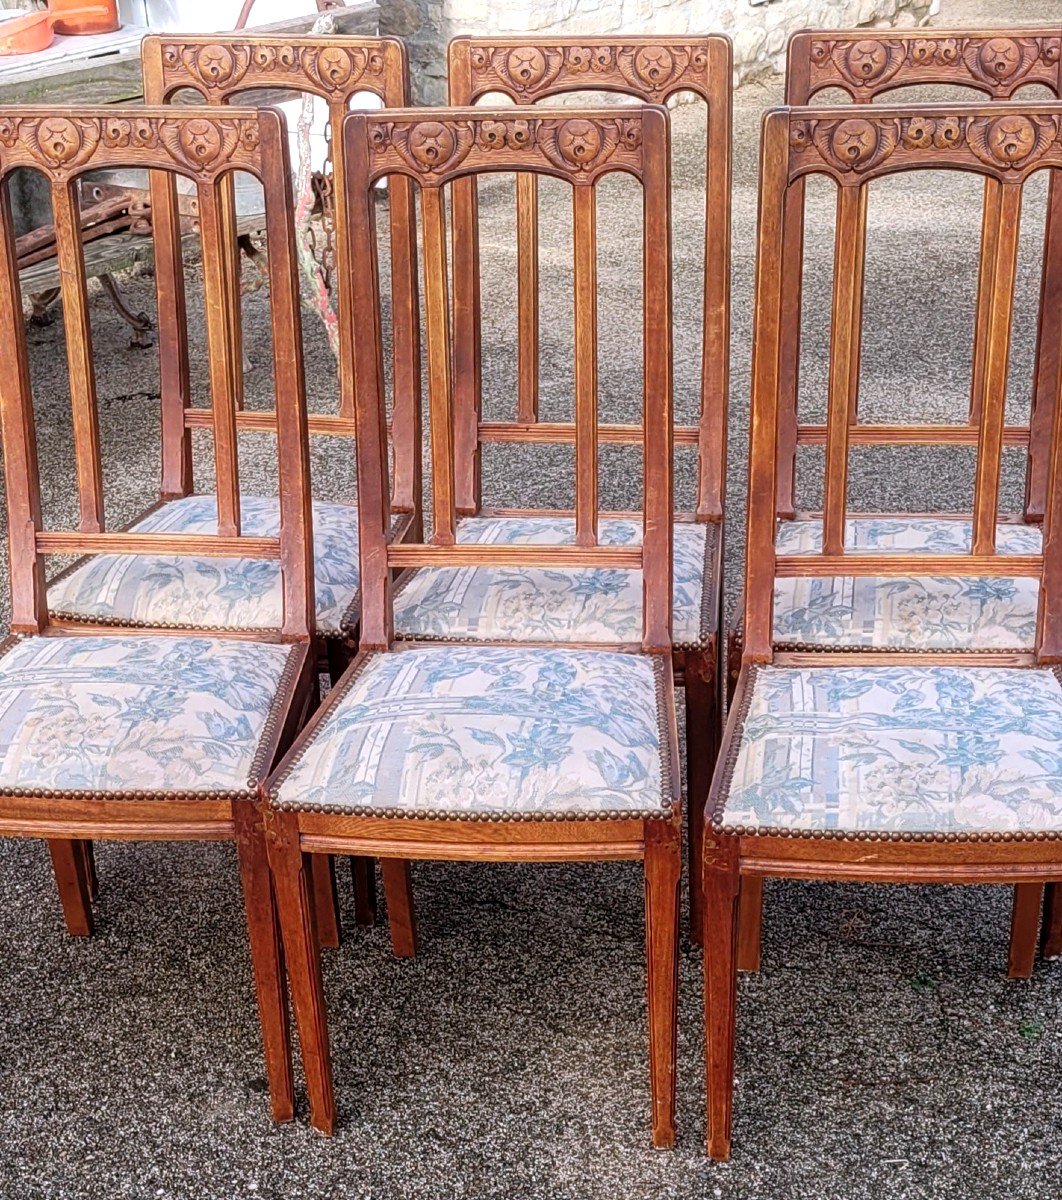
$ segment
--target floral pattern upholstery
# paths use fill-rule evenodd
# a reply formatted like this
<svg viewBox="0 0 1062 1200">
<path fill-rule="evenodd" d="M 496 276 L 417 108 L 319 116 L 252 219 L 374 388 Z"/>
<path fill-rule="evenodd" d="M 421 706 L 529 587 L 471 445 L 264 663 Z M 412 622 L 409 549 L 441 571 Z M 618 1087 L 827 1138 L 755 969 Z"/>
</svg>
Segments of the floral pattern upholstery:
<svg viewBox="0 0 1062 1200">
<path fill-rule="evenodd" d="M 99 554 L 87 560 L 49 586 L 49 607 L 54 616 L 90 618 L 96 621 L 209 628 L 271 629 L 280 627 L 282 606 L 279 562 L 267 560 L 141 555 Z M 359 582 L 358 513 L 354 505 L 313 502 L 313 515 L 317 620 L 320 634 L 339 634 L 357 597 Z M 138 532 L 204 534 L 217 533 L 217 502 L 213 494 L 185 497 L 166 503 L 132 527 Z M 255 536 L 276 536 L 279 531 L 279 503 L 275 497 L 241 497 L 242 533 Z"/>
<path fill-rule="evenodd" d="M 663 765 L 668 755 L 656 668 L 648 656 L 591 650 L 442 646 L 370 655 L 294 762 L 270 786 L 272 802 L 282 808 L 408 816 L 429 814 L 466 818 L 560 818 L 584 815 L 663 816 L 670 812 L 670 778 Z"/>
<path fill-rule="evenodd" d="M 395 630 L 398 638 L 461 641 L 521 641 L 612 643 L 638 643 L 642 636 L 642 572 L 622 569 L 581 569 L 472 567 L 421 569 L 410 573 L 395 595 Z M 674 525 L 673 584 L 673 639 L 676 646 L 697 647 L 706 641 L 702 614 L 707 550 L 715 545 L 715 530 L 702 523 L 678 522 Z M 574 521 L 566 517 L 527 517 L 475 517 L 463 519 L 458 526 L 458 543 L 505 545 L 574 543 Z M 602 545 L 639 545 L 643 529 L 639 519 L 605 518 L 600 523 L 599 538 Z"/>
<path fill-rule="evenodd" d="M 1034 648 L 1039 584 L 1034 577 L 878 577 L 778 578 L 774 585 L 774 641 L 780 646 L 850 648 L 1023 651 Z M 846 525 L 846 549 L 871 553 L 961 553 L 970 551 L 971 523 L 962 519 L 888 518 L 851 518 Z M 781 522 L 775 543 L 779 555 L 813 554 L 822 551 L 822 529 L 820 521 L 801 520 Z M 1027 525 L 1001 524 L 998 528 L 999 554 L 1041 554 L 1041 529 Z"/>
<path fill-rule="evenodd" d="M 724 827 L 851 832 L 930 833 L 1041 832 L 1062 830 L 1062 688 L 1055 673 L 1047 669 L 895 666 L 883 667 L 757 668 L 721 821 Z"/>
<path fill-rule="evenodd" d="M 109 636 L 33 637 L 17 641 L 0 659 L 0 788 L 108 792 L 190 792 L 247 791 L 259 782 L 250 778 L 255 756 L 292 647 L 211 638 L 132 634 Z"/>
</svg>

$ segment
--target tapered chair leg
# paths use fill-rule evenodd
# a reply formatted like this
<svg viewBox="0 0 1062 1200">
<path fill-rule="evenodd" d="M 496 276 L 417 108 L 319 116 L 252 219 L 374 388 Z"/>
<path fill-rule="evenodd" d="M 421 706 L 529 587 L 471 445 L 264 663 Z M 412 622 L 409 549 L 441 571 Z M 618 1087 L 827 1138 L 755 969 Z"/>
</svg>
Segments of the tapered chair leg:
<svg viewBox="0 0 1062 1200">
<path fill-rule="evenodd" d="M 1039 883 L 1027 883 L 1014 886 L 1008 965 L 1009 978 L 1030 979 L 1035 965 L 1041 911 L 1043 903 L 1044 885 Z"/>
<path fill-rule="evenodd" d="M 1048 960 L 1062 957 L 1062 884 L 1050 883 L 1045 886 L 1040 950 L 1042 959 Z"/>
<path fill-rule="evenodd" d="M 68 933 L 73 936 L 91 936 L 94 927 L 92 909 L 92 889 L 89 869 L 82 843 L 71 839 L 50 839 L 48 843 L 53 868 Z"/>
<path fill-rule="evenodd" d="M 654 1147 L 673 1147 L 675 1140 L 678 967 L 678 947 L 681 879 L 681 832 L 673 822 L 661 820 L 646 823 L 644 870 L 650 1073 L 652 1105 L 652 1138 Z"/>
<path fill-rule="evenodd" d="M 700 945 L 703 921 L 700 864 L 702 860 L 705 812 L 719 739 L 718 685 L 714 652 L 708 653 L 687 653 L 684 668 L 684 690 L 686 709 L 688 843 L 690 905 L 690 940 L 695 945 Z"/>
<path fill-rule="evenodd" d="M 745 876 L 740 880 L 739 899 L 737 970 L 744 972 L 757 972 L 760 968 L 762 927 L 763 881 L 761 877 Z"/>
<path fill-rule="evenodd" d="M 340 946 L 341 932 L 334 861 L 331 855 L 314 855 L 312 859 L 312 878 L 314 893 L 314 907 L 319 944 L 323 947 L 334 948 Z"/>
<path fill-rule="evenodd" d="M 410 865 L 407 860 L 393 859 L 381 859 L 380 861 L 393 955 L 400 957 L 414 957 L 417 949 L 417 938 Z"/>
<path fill-rule="evenodd" d="M 291 1121 L 294 1116 L 294 1087 L 287 992 L 280 935 L 266 845 L 259 813 L 251 802 L 239 802 L 234 807 L 237 852 L 244 895 L 249 940 L 273 1118 L 277 1123 Z"/>
<path fill-rule="evenodd" d="M 739 882 L 736 848 L 729 840 L 712 837 L 706 847 L 704 870 L 705 918 L 704 993 L 706 1040 L 707 1150 L 710 1157 L 717 1160 L 727 1160 L 730 1152 L 734 1073 L 737 969 L 737 913 Z"/>
<path fill-rule="evenodd" d="M 330 1135 L 335 1129 L 336 1114 L 320 958 L 313 908 L 313 889 L 310 865 L 300 847 L 296 821 L 287 814 L 270 812 L 267 816 L 269 858 L 289 980 L 310 1104 L 311 1125 Z"/>
<path fill-rule="evenodd" d="M 350 856 L 350 862 L 355 901 L 355 923 L 360 926 L 374 926 L 377 913 L 376 880 L 375 875 L 375 861 L 371 858 L 359 856 Z"/>
</svg>

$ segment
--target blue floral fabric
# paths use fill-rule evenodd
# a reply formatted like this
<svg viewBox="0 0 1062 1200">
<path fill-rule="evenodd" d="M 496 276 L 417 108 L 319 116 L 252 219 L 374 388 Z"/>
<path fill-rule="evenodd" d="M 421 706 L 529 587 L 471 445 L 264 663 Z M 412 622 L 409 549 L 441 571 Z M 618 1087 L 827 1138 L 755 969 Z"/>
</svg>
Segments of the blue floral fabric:
<svg viewBox="0 0 1062 1200">
<path fill-rule="evenodd" d="M 617 643 L 637 643 L 642 639 L 642 572 L 622 569 L 582 569 L 469 567 L 421 569 L 411 573 L 395 595 L 395 636 L 408 639 Z M 676 646 L 697 646 L 703 643 L 702 616 L 707 528 L 703 523 L 677 522 L 674 527 L 673 578 L 673 640 Z M 574 543 L 574 521 L 566 517 L 526 517 L 476 517 L 463 519 L 458 526 L 458 543 L 504 545 Z M 599 538 L 602 545 L 639 545 L 643 533 L 640 519 L 606 518 L 600 521 Z"/>
<path fill-rule="evenodd" d="M 604 814 L 662 816 L 670 812 L 670 781 L 665 775 L 656 668 L 648 656 L 592 650 L 442 646 L 372 655 L 288 771 L 270 789 L 278 807 L 413 816 L 424 814 L 502 819 L 515 816 L 550 818 Z"/>
<path fill-rule="evenodd" d="M 0 658 L 0 788 L 114 792 L 134 791 L 191 792 L 244 791 L 257 785 L 249 775 L 291 647 L 220 638 L 135 635 L 34 638 L 22 639 Z"/>
<path fill-rule="evenodd" d="M 777 645 L 802 647 L 1022 651 L 1034 649 L 1039 583 L 1035 577 L 877 577 L 777 578 L 774 589 L 774 639 Z M 846 524 L 846 549 L 851 552 L 911 554 L 969 553 L 972 527 L 967 519 L 891 518 L 850 518 Z M 779 556 L 821 553 L 822 529 L 820 521 L 800 520 L 779 523 L 776 544 Z M 1002 523 L 998 528 L 997 544 L 1000 555 L 1040 554 L 1043 548 L 1040 527 Z"/>
<path fill-rule="evenodd" d="M 53 615 L 149 625 L 181 625 L 194 628 L 276 629 L 281 625 L 282 600 L 279 562 L 269 560 L 102 554 L 89 559 L 48 587 L 49 608 Z M 356 505 L 313 502 L 313 522 L 318 632 L 333 635 L 341 631 L 344 615 L 355 600 L 359 585 L 359 543 Z M 187 496 L 164 504 L 133 527 L 136 532 L 196 534 L 217 534 L 216 495 Z M 275 536 L 279 533 L 279 503 L 275 497 L 241 497 L 241 525 L 244 535 Z"/>
<path fill-rule="evenodd" d="M 1062 831 L 1062 689 L 1054 672 L 1045 669 L 899 666 L 887 667 L 758 668 L 722 817 L 724 827 L 758 827 L 793 830 L 981 833 Z"/>
</svg>

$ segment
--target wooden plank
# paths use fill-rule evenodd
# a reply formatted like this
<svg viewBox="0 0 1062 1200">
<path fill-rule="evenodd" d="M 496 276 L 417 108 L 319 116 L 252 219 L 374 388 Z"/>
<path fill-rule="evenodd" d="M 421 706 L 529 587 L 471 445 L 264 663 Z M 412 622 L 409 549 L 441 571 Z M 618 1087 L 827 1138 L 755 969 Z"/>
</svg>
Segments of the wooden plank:
<svg viewBox="0 0 1062 1200">
<path fill-rule="evenodd" d="M 221 557 L 256 559 L 280 559 L 280 539 L 276 537 L 231 537 L 203 535 L 120 532 L 118 533 L 41 532 L 36 535 L 36 549 L 42 554 L 89 553 L 137 553 L 182 556 Z"/>
<path fill-rule="evenodd" d="M 579 567 L 639 569 L 642 565 L 642 547 L 602 546 L 584 548 L 571 545 L 542 544 L 504 545 L 467 543 L 447 546 L 433 546 L 410 544 L 394 544 L 388 547 L 387 562 L 392 567 L 435 566 L 455 567 L 484 566 L 502 567 L 515 566 L 568 568 Z"/>
</svg>

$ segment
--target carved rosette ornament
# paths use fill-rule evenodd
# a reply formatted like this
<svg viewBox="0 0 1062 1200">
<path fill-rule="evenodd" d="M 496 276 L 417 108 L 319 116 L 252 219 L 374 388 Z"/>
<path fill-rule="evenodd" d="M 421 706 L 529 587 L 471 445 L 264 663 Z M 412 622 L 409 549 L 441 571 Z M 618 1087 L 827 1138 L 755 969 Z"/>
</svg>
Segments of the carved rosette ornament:
<svg viewBox="0 0 1062 1200">
<path fill-rule="evenodd" d="M 1051 86 L 1056 82 L 1055 68 L 1062 52 L 1062 37 L 935 38 L 915 36 L 883 39 L 866 38 L 857 41 L 824 39 L 813 42 L 810 55 L 813 68 L 818 68 L 820 86 L 828 81 L 841 83 L 857 96 L 860 91 L 875 93 L 906 69 L 906 79 L 916 82 L 920 70 L 937 76 L 946 75 L 961 85 L 965 77 L 995 94 L 1009 94 L 1022 81 L 1033 74 Z"/>
<path fill-rule="evenodd" d="M 574 180 L 589 180 L 616 155 L 624 153 L 636 158 L 641 144 L 641 121 L 629 118 L 501 119 L 493 117 L 480 120 L 470 119 L 447 125 L 430 119 L 410 124 L 399 124 L 382 119 L 369 125 L 369 145 L 378 159 L 393 151 L 403 163 L 428 183 L 448 178 L 475 149 L 482 156 L 501 154 L 510 159 L 539 154 Z"/>
<path fill-rule="evenodd" d="M 976 118 L 969 121 L 966 132 L 968 142 L 975 155 L 988 165 L 1010 169 L 1023 169 L 1041 157 L 1058 137 L 1058 121 L 1051 118 L 1029 117 L 1016 113 L 994 118 Z"/>
<path fill-rule="evenodd" d="M 812 122 L 811 141 L 823 159 L 843 172 L 848 171 L 863 173 L 872 169 L 891 155 L 899 138 L 899 123 L 894 120 L 869 120 L 859 116 L 843 120 Z"/>
<path fill-rule="evenodd" d="M 689 79 L 688 85 L 702 91 L 709 57 L 701 45 L 677 43 L 672 44 L 638 45 L 592 44 L 575 47 L 537 46 L 511 47 L 474 47 L 470 53 L 474 92 L 481 94 L 495 85 L 519 99 L 532 99 L 545 94 L 558 85 L 585 86 L 588 90 L 606 83 L 623 84 L 633 93 L 650 100 L 665 96 Z"/>
<path fill-rule="evenodd" d="M 218 44 L 208 45 L 166 45 L 163 50 L 163 64 L 168 71 L 180 71 L 207 95 L 213 91 L 226 91 L 238 86 L 247 72 L 251 59 L 250 49 L 246 46 L 235 47 Z"/>
</svg>

